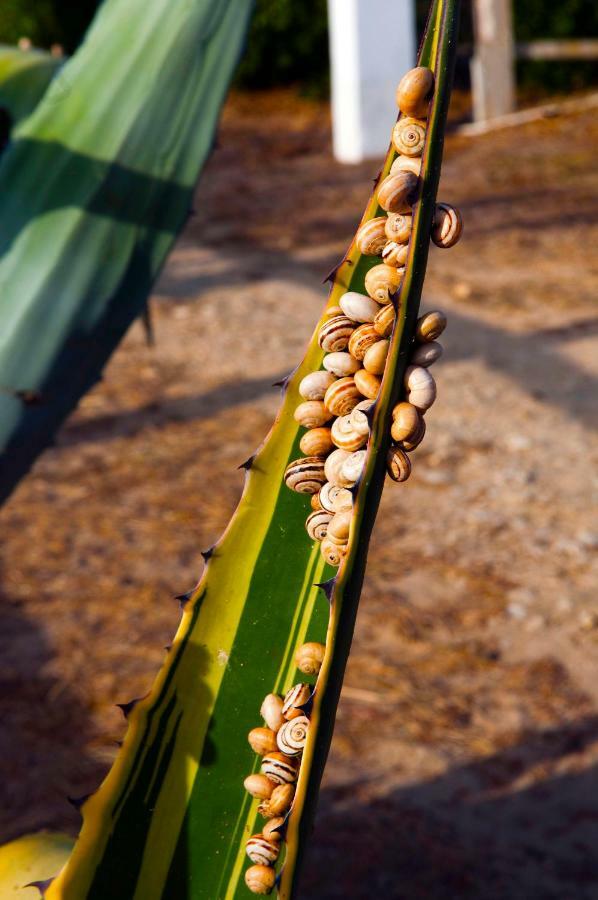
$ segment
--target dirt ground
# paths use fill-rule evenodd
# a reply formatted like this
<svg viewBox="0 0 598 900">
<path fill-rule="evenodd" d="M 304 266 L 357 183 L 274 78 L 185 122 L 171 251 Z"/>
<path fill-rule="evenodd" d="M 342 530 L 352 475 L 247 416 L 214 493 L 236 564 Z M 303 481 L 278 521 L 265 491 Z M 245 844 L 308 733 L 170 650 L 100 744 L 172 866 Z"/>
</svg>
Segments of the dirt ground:
<svg viewBox="0 0 598 900">
<path fill-rule="evenodd" d="M 475 138 L 449 136 L 440 197 L 462 208 L 467 230 L 456 249 L 432 252 L 424 305 L 448 311 L 444 357 L 435 370 L 440 391 L 408 485 L 386 487 L 375 532 L 358 624 L 301 898 L 452 898 L 550 900 L 598 898 L 598 598 L 595 585 L 598 527 L 592 507 L 597 441 L 598 317 L 592 301 L 598 272 L 597 121 L 582 113 Z M 93 391 L 0 513 L 1 549 L 0 700 L 0 835 L 4 839 L 44 827 L 77 830 L 78 816 L 65 800 L 94 789 L 115 754 L 124 723 L 114 704 L 146 692 L 179 618 L 173 596 L 196 582 L 201 566 L 199 551 L 217 539 L 237 502 L 243 480 L 236 466 L 257 446 L 275 414 L 279 394 L 270 386 L 299 360 L 326 293 L 321 279 L 344 252 L 369 193 L 376 164 L 341 168 L 331 157 L 327 108 L 281 92 L 262 97 L 234 97 L 227 106 L 219 143 L 198 190 L 197 210 L 166 267 L 152 302 L 157 345 L 149 347 L 136 324 Z"/>
</svg>

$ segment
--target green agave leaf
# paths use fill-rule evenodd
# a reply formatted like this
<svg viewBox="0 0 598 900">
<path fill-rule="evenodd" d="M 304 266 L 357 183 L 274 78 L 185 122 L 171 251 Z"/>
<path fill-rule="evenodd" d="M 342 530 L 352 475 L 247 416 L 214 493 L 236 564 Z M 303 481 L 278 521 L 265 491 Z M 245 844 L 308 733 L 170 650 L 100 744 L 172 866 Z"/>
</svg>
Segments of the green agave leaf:
<svg viewBox="0 0 598 900">
<path fill-rule="evenodd" d="M 0 45 L 0 107 L 4 107 L 10 114 L 13 126 L 19 123 L 34 110 L 63 61 L 45 52 L 36 50 L 24 51 L 14 47 Z"/>
<path fill-rule="evenodd" d="M 212 147 L 216 122 L 246 34 L 252 0 L 105 0 L 81 48 L 59 71 L 34 112 L 15 131 L 12 142 L 0 159 L 0 501 L 7 496 L 84 393 L 99 379 L 103 366 L 132 321 L 145 309 L 150 290 L 178 233 L 190 213 L 196 179 Z"/>
<path fill-rule="evenodd" d="M 37 834 L 25 836 L 10 842 L 0 847 L 0 897 L 4 900 L 36 900 L 44 883 L 48 881 L 63 864 L 67 858 L 73 846 L 73 839 L 65 835 L 41 832 Z"/>
<path fill-rule="evenodd" d="M 282 485 L 287 462 L 299 456 L 300 431 L 293 419 L 301 377 L 320 367 L 323 355 L 314 334 L 305 358 L 288 382 L 281 411 L 265 443 L 248 462 L 246 484 L 239 507 L 223 537 L 209 553 L 205 574 L 189 597 L 172 649 L 149 695 L 131 709 L 125 743 L 101 788 L 83 805 L 83 827 L 71 859 L 47 892 L 47 899 L 180 900 L 229 900 L 251 896 L 243 881 L 246 839 L 261 828 L 256 803 L 243 792 L 242 779 L 259 765 L 246 741 L 246 733 L 259 722 L 260 703 L 267 692 L 283 692 L 304 677 L 295 670 L 294 651 L 305 639 L 326 642 L 326 657 L 315 688 L 310 730 L 287 832 L 286 855 L 278 888 L 280 897 L 292 898 L 333 729 L 335 712 L 353 630 L 369 539 L 383 483 L 391 407 L 398 398 L 414 332 L 426 262 L 441 159 L 456 40 L 458 0 L 434 0 L 419 60 L 435 70 L 436 86 L 423 161 L 422 197 L 416 208 L 407 272 L 399 298 L 399 313 L 374 418 L 366 468 L 358 489 L 348 555 L 337 573 L 322 562 L 318 545 L 310 542 L 304 529 L 309 502 Z M 347 289 L 362 291 L 365 273 L 378 260 L 361 256 L 353 244 L 335 275 L 328 304 L 333 305 Z M 374 193 L 363 218 L 368 219 L 379 213 Z M 380 177 L 387 173 L 395 154 L 390 150 Z"/>
</svg>

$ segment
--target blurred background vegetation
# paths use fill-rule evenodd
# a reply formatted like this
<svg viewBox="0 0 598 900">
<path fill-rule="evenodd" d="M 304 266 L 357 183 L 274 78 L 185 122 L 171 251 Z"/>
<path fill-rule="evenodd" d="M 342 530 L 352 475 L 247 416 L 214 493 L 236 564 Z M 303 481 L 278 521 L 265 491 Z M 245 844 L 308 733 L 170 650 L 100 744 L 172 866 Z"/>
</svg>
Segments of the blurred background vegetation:
<svg viewBox="0 0 598 900">
<path fill-rule="evenodd" d="M 297 84 L 305 94 L 326 96 L 329 84 L 326 6 L 326 0 L 256 0 L 256 7 L 247 47 L 237 75 L 237 85 L 250 89 Z M 2 0 L 0 11 L 0 42 L 15 44 L 21 36 L 29 37 L 35 46 L 47 48 L 60 43 L 68 54 L 75 49 L 100 2 L 96 0 Z M 598 35 L 598 4 L 593 0 L 561 0 L 557 3 L 544 0 L 514 0 L 515 38 L 519 41 L 547 38 L 590 37 Z M 537 94 L 580 89 L 598 82 L 598 67 L 592 62 L 526 62 L 518 63 L 518 81 L 520 87 L 534 90 Z M 471 9 L 466 1 L 460 41 L 469 45 L 472 40 Z M 429 0 L 416 0 L 418 30 L 422 28 Z M 458 72 L 462 86 L 466 86 L 469 69 L 463 59 Z"/>
</svg>

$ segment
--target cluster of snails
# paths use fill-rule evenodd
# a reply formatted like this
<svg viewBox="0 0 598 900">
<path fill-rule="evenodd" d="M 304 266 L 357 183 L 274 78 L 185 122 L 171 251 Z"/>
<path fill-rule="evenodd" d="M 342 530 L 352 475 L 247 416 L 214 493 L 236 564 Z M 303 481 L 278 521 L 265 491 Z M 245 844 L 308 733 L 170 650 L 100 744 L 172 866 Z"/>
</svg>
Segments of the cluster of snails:
<svg viewBox="0 0 598 900">
<path fill-rule="evenodd" d="M 300 440 L 300 450 L 306 455 L 288 464 L 284 478 L 286 485 L 295 491 L 312 495 L 312 510 L 305 524 L 310 537 L 321 542 L 321 553 L 328 564 L 338 567 L 346 553 L 352 516 L 353 492 L 364 467 L 370 430 L 370 413 L 379 392 L 397 312 L 393 300 L 402 283 L 411 235 L 412 208 L 419 194 L 421 158 L 425 143 L 427 110 L 434 85 L 434 76 L 430 69 L 417 67 L 406 74 L 397 88 L 397 101 L 401 114 L 393 130 L 393 144 L 399 155 L 379 187 L 377 199 L 386 215 L 367 220 L 358 231 L 355 244 L 363 255 L 382 257 L 383 262 L 370 268 L 365 277 L 366 295 L 349 291 L 340 298 L 339 305 L 328 308 L 317 339 L 325 354 L 322 369 L 304 376 L 298 388 L 303 400 L 295 410 L 295 420 L 307 430 Z M 447 325 L 443 313 L 434 312 L 420 318 L 416 328 L 416 344 L 405 377 L 406 400 L 393 409 L 392 444 L 387 461 L 387 473 L 396 482 L 406 481 L 412 469 L 407 452 L 417 448 L 425 433 L 424 412 L 433 404 L 437 389 L 428 367 L 440 357 L 443 348 L 435 340 Z M 457 209 L 440 202 L 436 207 L 431 239 L 440 247 L 450 247 L 458 240 L 463 226 Z"/>
<path fill-rule="evenodd" d="M 248 838 L 245 851 L 253 864 L 245 873 L 246 884 L 253 893 L 266 894 L 272 890 L 276 879 L 274 865 L 280 852 L 286 816 L 293 801 L 301 757 L 309 729 L 309 711 L 312 695 L 312 685 L 300 682 L 290 689 L 283 698 L 276 694 L 268 694 L 262 704 L 260 712 L 266 725 L 250 730 L 248 738 L 251 748 L 262 757 L 259 773 L 248 775 L 244 782 L 245 789 L 254 797 L 260 800 L 258 811 L 267 820 L 260 833 Z M 317 675 L 324 659 L 325 645 L 310 641 L 298 648 L 295 657 L 296 667 L 306 675 Z"/>
</svg>

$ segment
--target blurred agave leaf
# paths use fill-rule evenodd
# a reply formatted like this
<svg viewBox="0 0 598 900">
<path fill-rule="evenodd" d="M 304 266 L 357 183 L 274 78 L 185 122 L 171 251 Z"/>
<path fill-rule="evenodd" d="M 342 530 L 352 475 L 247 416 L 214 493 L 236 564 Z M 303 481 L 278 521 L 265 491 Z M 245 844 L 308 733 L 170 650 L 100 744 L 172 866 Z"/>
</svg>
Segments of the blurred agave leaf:
<svg viewBox="0 0 598 900">
<path fill-rule="evenodd" d="M 36 50 L 23 51 L 15 47 L 0 45 L 0 104 L 9 114 L 13 126 L 19 123 L 34 110 L 57 71 L 64 61 L 56 58 L 45 52 Z"/>
<path fill-rule="evenodd" d="M 65 835 L 42 832 L 17 839 L 0 847 L 0 897 L 5 900 L 39 900 L 40 890 L 35 883 L 41 886 L 61 868 L 73 846 L 73 839 Z"/>
</svg>

